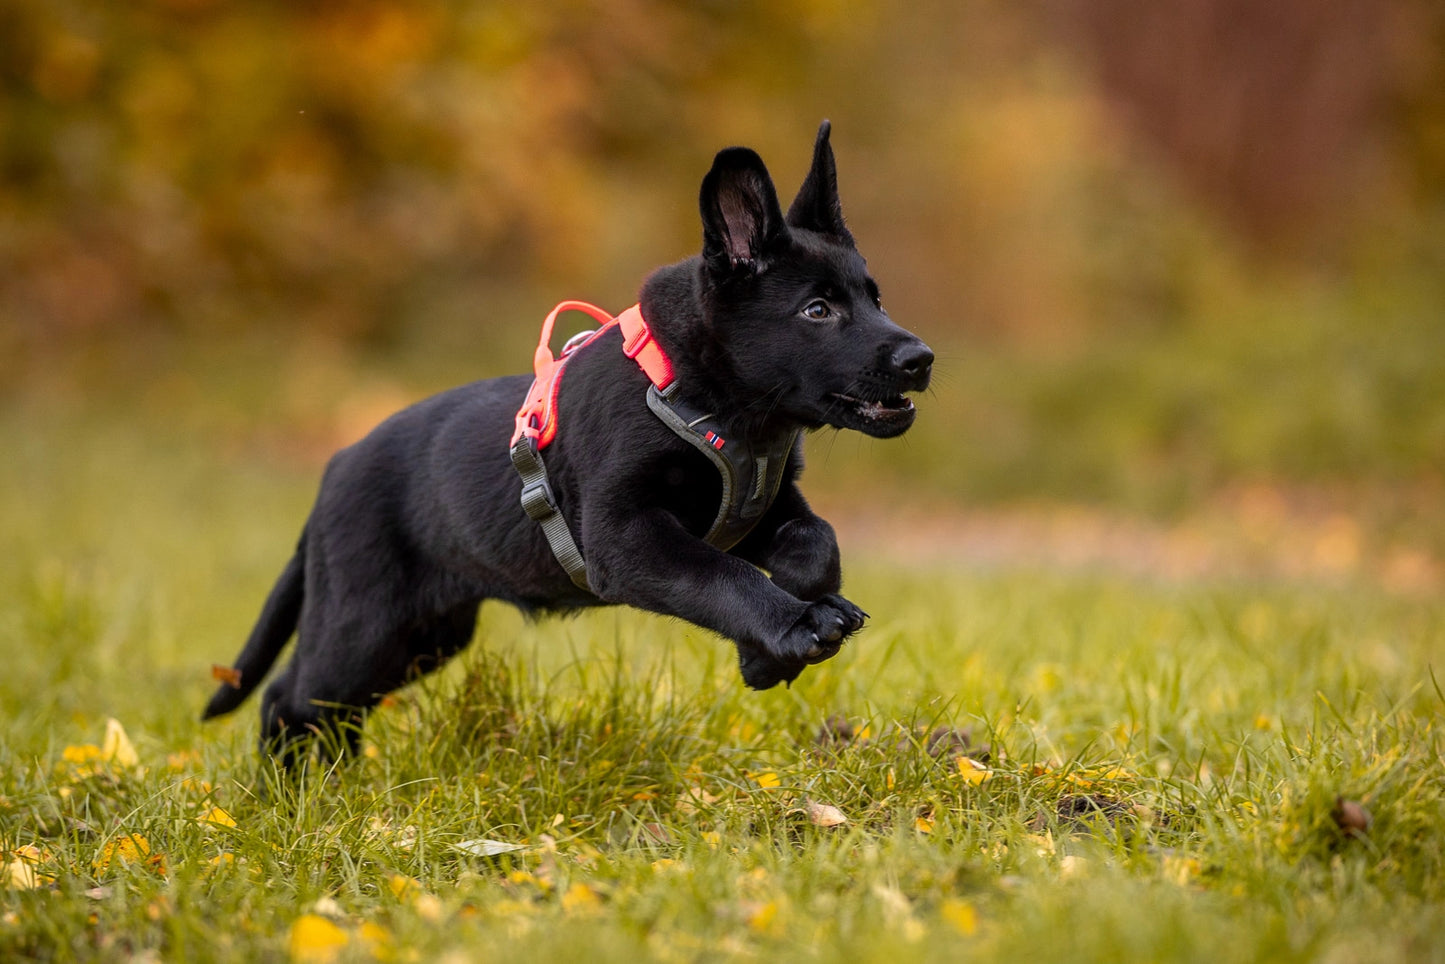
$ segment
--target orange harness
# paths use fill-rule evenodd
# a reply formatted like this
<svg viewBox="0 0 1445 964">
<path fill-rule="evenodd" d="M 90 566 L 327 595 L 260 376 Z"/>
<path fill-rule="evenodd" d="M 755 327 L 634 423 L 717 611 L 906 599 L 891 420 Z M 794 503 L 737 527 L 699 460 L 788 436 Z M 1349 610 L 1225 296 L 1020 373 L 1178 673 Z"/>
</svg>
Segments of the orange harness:
<svg viewBox="0 0 1445 964">
<path fill-rule="evenodd" d="M 559 303 L 547 316 L 542 326 L 539 344 L 534 354 L 535 379 L 517 416 L 511 444 L 514 448 L 523 437 L 533 439 L 539 451 L 546 448 L 554 438 L 557 430 L 556 404 L 565 363 L 574 351 L 593 341 L 614 324 L 620 327 L 624 337 L 623 352 L 639 365 L 659 391 L 665 391 L 674 381 L 672 363 L 653 336 L 637 304 L 614 318 L 602 309 L 586 302 L 569 300 Z M 554 325 L 559 313 L 573 310 L 587 313 L 603 325 L 599 329 L 574 336 L 564 345 L 560 357 L 554 357 L 550 345 Z"/>
<path fill-rule="evenodd" d="M 509 457 L 522 480 L 521 503 L 527 515 L 541 526 L 552 552 L 577 586 L 591 593 L 584 560 L 561 513 L 540 453 L 554 440 L 558 429 L 557 401 L 565 365 L 573 354 L 616 324 L 623 333 L 623 352 L 637 363 L 651 381 L 646 398 L 649 409 L 675 433 L 709 459 L 720 472 L 722 491 L 720 509 L 704 541 L 726 552 L 752 530 L 774 500 L 799 433 L 792 431 L 763 446 L 724 438 L 725 428 L 713 413 L 699 411 L 678 396 L 673 366 L 635 304 L 615 318 L 596 306 L 580 301 L 563 301 L 545 317 L 534 359 L 535 378 L 516 416 Z M 585 312 L 602 324 L 598 330 L 580 333 L 568 340 L 558 357 L 551 352 L 550 342 L 557 315 L 570 310 Z"/>
</svg>

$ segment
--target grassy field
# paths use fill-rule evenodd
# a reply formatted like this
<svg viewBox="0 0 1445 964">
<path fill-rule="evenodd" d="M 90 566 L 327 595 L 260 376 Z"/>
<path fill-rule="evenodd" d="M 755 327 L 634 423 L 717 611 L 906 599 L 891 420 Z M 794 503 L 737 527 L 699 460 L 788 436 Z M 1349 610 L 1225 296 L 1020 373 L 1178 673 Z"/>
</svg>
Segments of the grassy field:
<svg viewBox="0 0 1445 964">
<path fill-rule="evenodd" d="M 204 728 L 195 718 L 212 686 L 208 666 L 234 656 L 308 506 L 315 469 L 196 447 L 183 425 L 71 418 L 14 406 L 0 423 L 1 459 L 0 672 L 0 959 L 205 960 L 788 960 L 1409 961 L 1445 959 L 1445 793 L 1439 667 L 1445 657 L 1445 602 L 1350 582 L 1168 581 L 1096 572 L 908 564 L 878 546 L 844 545 L 848 591 L 874 618 L 833 662 L 807 672 L 791 690 L 744 691 L 726 644 L 690 627 L 621 610 L 529 626 L 507 609 L 483 609 L 478 644 L 446 672 L 400 693 L 367 724 L 364 757 L 293 784 L 276 781 L 254 755 L 255 706 Z M 1355 801 L 1373 816 L 1356 829 Z"/>
</svg>

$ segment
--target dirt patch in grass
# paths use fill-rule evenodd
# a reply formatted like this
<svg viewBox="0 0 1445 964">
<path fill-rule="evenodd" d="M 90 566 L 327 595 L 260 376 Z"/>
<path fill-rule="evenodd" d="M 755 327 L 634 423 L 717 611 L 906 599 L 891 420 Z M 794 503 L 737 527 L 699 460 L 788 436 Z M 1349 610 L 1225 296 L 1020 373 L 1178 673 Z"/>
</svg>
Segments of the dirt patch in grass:
<svg viewBox="0 0 1445 964">
<path fill-rule="evenodd" d="M 1322 584 L 1366 584 L 1404 595 L 1431 595 L 1445 589 L 1445 561 L 1405 524 L 1384 526 L 1371 519 L 1369 507 L 1351 509 L 1344 498 L 1302 495 L 1268 485 L 1238 487 L 1174 521 L 1154 521 L 1135 515 L 1075 505 L 1029 503 L 1006 507 L 963 508 L 944 502 L 860 508 L 859 502 L 821 499 L 820 511 L 837 529 L 846 554 L 864 552 L 915 564 L 948 564 L 988 568 L 1031 568 L 1094 571 L 1175 582 L 1204 579 L 1301 581 Z"/>
</svg>

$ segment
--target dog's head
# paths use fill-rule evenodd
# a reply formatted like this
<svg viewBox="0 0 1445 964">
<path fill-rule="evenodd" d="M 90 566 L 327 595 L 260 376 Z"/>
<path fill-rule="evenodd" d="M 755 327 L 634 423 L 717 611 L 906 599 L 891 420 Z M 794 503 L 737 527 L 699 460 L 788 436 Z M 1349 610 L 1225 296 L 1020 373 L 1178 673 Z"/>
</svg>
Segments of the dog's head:
<svg viewBox="0 0 1445 964">
<path fill-rule="evenodd" d="M 810 172 L 784 217 L 771 178 L 758 154 L 742 147 L 720 151 L 701 188 L 705 322 L 718 349 L 710 364 L 759 410 L 810 427 L 852 428 L 876 437 L 893 437 L 909 429 L 917 413 L 906 394 L 927 388 L 934 354 L 920 339 L 893 323 L 883 308 L 879 291 L 844 222 L 837 191 L 835 163 L 826 120 L 818 130 Z"/>
</svg>

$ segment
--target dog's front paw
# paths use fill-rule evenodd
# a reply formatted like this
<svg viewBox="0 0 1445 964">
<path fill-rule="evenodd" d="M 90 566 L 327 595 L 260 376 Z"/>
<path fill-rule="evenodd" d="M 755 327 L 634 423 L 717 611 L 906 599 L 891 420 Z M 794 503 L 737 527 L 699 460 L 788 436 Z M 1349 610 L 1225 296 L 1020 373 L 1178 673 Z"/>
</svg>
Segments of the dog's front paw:
<svg viewBox="0 0 1445 964">
<path fill-rule="evenodd" d="M 835 594 L 829 594 L 810 604 L 781 638 L 768 646 L 738 645 L 740 670 L 745 683 L 753 689 L 764 690 L 782 683 L 792 683 L 808 665 L 822 662 L 836 655 L 845 639 L 862 627 L 867 614 L 847 600 Z"/>
<path fill-rule="evenodd" d="M 800 660 L 780 661 L 762 648 L 739 646 L 740 671 L 746 685 L 753 689 L 760 690 L 770 689 L 780 683 L 792 683 L 808 664 Z"/>
<path fill-rule="evenodd" d="M 847 637 L 862 627 L 868 615 L 854 604 L 836 594 L 827 594 L 811 604 L 773 647 L 774 655 L 784 662 L 801 661 L 808 664 L 821 662 L 835 655 Z"/>
</svg>

